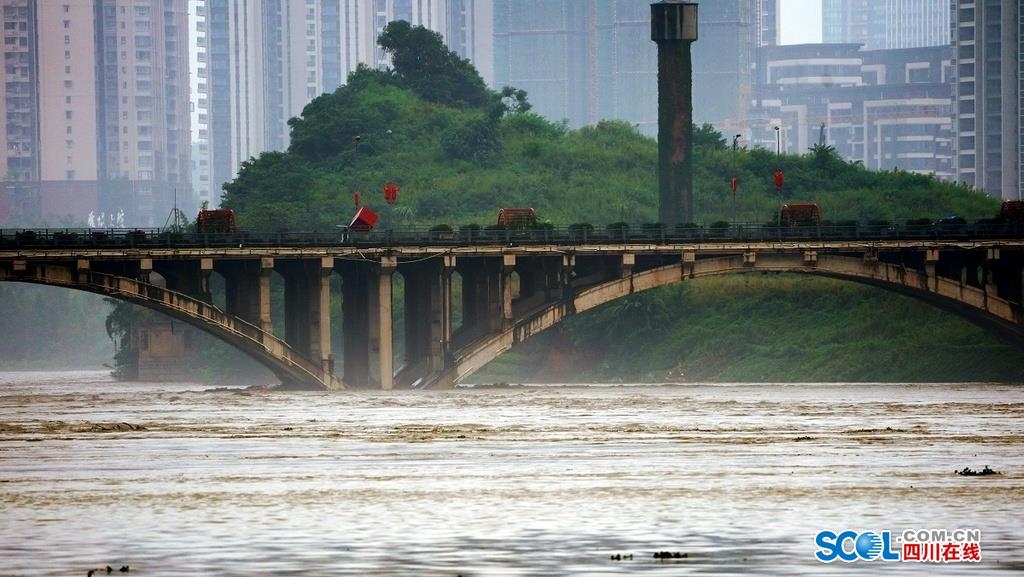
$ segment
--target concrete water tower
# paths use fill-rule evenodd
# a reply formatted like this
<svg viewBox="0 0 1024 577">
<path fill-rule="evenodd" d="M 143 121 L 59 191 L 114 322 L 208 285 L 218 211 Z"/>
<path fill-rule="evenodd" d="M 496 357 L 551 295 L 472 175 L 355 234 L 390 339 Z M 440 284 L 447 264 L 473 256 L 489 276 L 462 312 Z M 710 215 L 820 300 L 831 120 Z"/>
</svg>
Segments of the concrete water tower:
<svg viewBox="0 0 1024 577">
<path fill-rule="evenodd" d="M 669 225 L 693 221 L 692 102 L 692 77 L 691 44 L 698 39 L 698 7 L 696 3 L 677 0 L 663 0 L 651 4 L 651 38 L 658 46 L 658 89 L 659 125 L 658 134 L 659 156 L 659 221 Z"/>
</svg>

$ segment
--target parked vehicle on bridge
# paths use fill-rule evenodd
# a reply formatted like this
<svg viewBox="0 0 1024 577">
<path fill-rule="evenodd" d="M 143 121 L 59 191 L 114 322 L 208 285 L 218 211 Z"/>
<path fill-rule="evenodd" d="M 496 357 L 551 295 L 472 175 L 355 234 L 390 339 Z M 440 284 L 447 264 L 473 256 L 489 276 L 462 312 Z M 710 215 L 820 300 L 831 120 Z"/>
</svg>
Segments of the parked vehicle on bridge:
<svg viewBox="0 0 1024 577">
<path fill-rule="evenodd" d="M 997 219 L 1001 222 L 1006 223 L 1024 223 L 1024 200 L 1008 200 L 1003 202 Z"/>
<path fill-rule="evenodd" d="M 234 211 L 230 209 L 203 209 L 199 211 L 196 223 L 196 231 L 200 233 L 225 234 L 237 232 L 237 228 Z"/>
<path fill-rule="evenodd" d="M 506 228 L 516 230 L 532 228 L 537 222 L 536 212 L 534 208 L 502 208 L 498 210 L 497 219 L 497 224 Z"/>
<path fill-rule="evenodd" d="M 795 203 L 791 204 L 784 204 L 780 210 L 779 221 L 780 226 L 785 227 L 810 226 L 818 226 L 821 222 L 821 212 L 819 206 L 815 203 Z"/>
</svg>

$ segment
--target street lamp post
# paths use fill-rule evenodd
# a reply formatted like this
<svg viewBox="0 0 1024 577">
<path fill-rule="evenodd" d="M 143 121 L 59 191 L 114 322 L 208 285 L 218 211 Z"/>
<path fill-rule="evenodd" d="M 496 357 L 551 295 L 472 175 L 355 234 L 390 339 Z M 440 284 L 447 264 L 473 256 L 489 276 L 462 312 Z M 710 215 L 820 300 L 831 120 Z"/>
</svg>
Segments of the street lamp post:
<svg viewBox="0 0 1024 577">
<path fill-rule="evenodd" d="M 732 220 L 735 225 L 737 218 L 737 201 L 736 196 L 738 185 L 738 176 L 735 175 L 737 169 L 736 152 L 738 148 L 738 141 L 742 136 L 742 134 L 735 134 L 732 139 L 733 162 L 734 166 L 734 175 L 730 182 L 732 194 Z"/>
<path fill-rule="evenodd" d="M 773 127 L 776 134 L 777 146 L 777 156 L 781 156 L 781 144 L 780 127 L 777 125 Z"/>
</svg>

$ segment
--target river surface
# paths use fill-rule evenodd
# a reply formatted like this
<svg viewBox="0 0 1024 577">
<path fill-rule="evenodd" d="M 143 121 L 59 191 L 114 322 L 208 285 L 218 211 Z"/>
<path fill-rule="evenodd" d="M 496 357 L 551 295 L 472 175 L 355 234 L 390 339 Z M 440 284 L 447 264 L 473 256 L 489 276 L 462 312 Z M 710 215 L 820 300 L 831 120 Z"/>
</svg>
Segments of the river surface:
<svg viewBox="0 0 1024 577">
<path fill-rule="evenodd" d="M 898 384 L 704 385 L 474 388 L 443 392 L 300 393 L 186 384 L 117 383 L 101 372 L 0 374 L 0 575 L 85 575 L 91 568 L 129 565 L 133 575 L 381 575 L 498 576 L 621 575 L 1023 574 L 1024 558 L 1024 385 Z M 939 565 L 877 561 L 823 564 L 814 559 L 818 531 L 980 528 L 982 562 Z M 981 477 L 957 476 L 953 471 L 988 466 L 1003 474 Z M 652 557 L 659 551 L 678 552 L 686 558 L 663 560 Z"/>
</svg>

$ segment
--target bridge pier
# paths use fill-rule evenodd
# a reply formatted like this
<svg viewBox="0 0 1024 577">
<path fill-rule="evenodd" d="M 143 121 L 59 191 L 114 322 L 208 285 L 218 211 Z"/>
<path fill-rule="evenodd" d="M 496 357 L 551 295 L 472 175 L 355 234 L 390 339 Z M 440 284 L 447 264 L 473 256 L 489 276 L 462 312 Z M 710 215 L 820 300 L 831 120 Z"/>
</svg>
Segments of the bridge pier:
<svg viewBox="0 0 1024 577">
<path fill-rule="evenodd" d="M 230 260 L 216 261 L 214 268 L 225 280 L 225 308 L 227 313 L 237 317 L 269 334 L 274 334 L 271 313 L 271 277 L 274 271 L 275 261 L 273 257 L 262 257 L 258 259 Z"/>
<path fill-rule="evenodd" d="M 939 260 L 939 250 L 927 249 L 925 253 L 924 269 L 927 281 L 927 290 L 931 292 L 938 292 L 938 277 L 936 273 L 936 267 Z"/>
<path fill-rule="evenodd" d="M 241 319 L 255 326 L 260 326 L 260 261 L 254 260 L 238 260 L 230 261 L 226 260 L 216 263 L 215 269 L 225 279 L 225 312 Z"/>
<path fill-rule="evenodd" d="M 452 336 L 452 320 L 451 315 L 452 279 L 456 258 L 450 254 L 442 257 L 400 265 L 399 269 L 405 279 L 404 317 L 405 321 L 405 366 L 400 370 L 401 385 L 411 385 L 418 379 L 445 369 L 450 352 Z"/>
<path fill-rule="evenodd" d="M 997 264 L 1000 257 L 1000 252 L 998 248 L 991 248 L 986 250 L 986 255 L 983 267 L 983 273 L 984 277 L 982 283 L 982 287 L 987 296 L 991 295 L 998 296 L 998 287 L 996 277 L 995 265 Z"/>
<path fill-rule="evenodd" d="M 397 265 L 397 258 L 383 255 L 379 262 L 347 261 L 338 268 L 342 278 L 342 310 L 344 341 L 343 349 L 344 379 L 347 384 L 362 387 L 378 387 L 382 389 L 394 388 L 394 377 L 392 311 L 392 277 Z"/>
<path fill-rule="evenodd" d="M 205 258 L 187 260 L 171 261 L 158 260 L 140 264 L 150 264 L 150 272 L 154 271 L 164 278 L 167 289 L 184 294 L 207 303 L 212 303 L 212 296 L 209 289 L 209 275 L 213 268 L 212 259 Z M 146 268 L 140 268 L 142 276 L 146 274 Z"/>
<path fill-rule="evenodd" d="M 371 282 L 371 266 L 360 262 L 348 262 L 338 268 L 342 276 L 342 325 L 344 337 L 342 354 L 344 367 L 344 379 L 348 384 L 364 387 L 370 384 L 369 362 L 370 306 L 370 291 L 376 288 Z"/>
<path fill-rule="evenodd" d="M 382 256 L 380 262 L 377 283 L 378 290 L 375 308 L 377 312 L 375 321 L 371 327 L 371 347 L 376 346 L 379 381 L 382 390 L 391 390 L 394 386 L 393 320 L 392 305 L 392 277 L 397 265 L 397 257 Z M 372 339 L 375 334 L 377 339 Z"/>
<path fill-rule="evenodd" d="M 512 305 L 513 297 L 513 280 L 512 275 L 515 271 L 516 265 L 516 255 L 512 254 L 505 254 L 501 256 L 503 260 L 500 280 L 501 290 L 501 309 L 500 330 L 505 330 L 511 327 L 513 319 L 513 309 Z"/>
<path fill-rule="evenodd" d="M 575 291 L 573 285 L 573 279 L 575 272 L 576 257 L 573 255 L 563 255 L 560 274 L 559 295 L 559 299 L 567 304 L 571 312 L 574 312 L 574 301 Z"/>
<path fill-rule="evenodd" d="M 333 364 L 332 360 L 330 334 L 331 325 L 330 312 L 330 276 L 334 268 L 334 257 L 322 257 L 318 259 L 278 260 L 276 267 L 285 280 L 285 341 L 293 348 L 319 364 L 324 371 L 330 371 Z"/>
<path fill-rule="evenodd" d="M 455 266 L 462 279 L 463 306 L 462 325 L 458 337 L 459 342 L 465 342 L 486 334 L 500 330 L 503 306 L 502 268 L 501 261 L 495 258 L 477 258 L 473 259 L 459 259 Z"/>
</svg>

